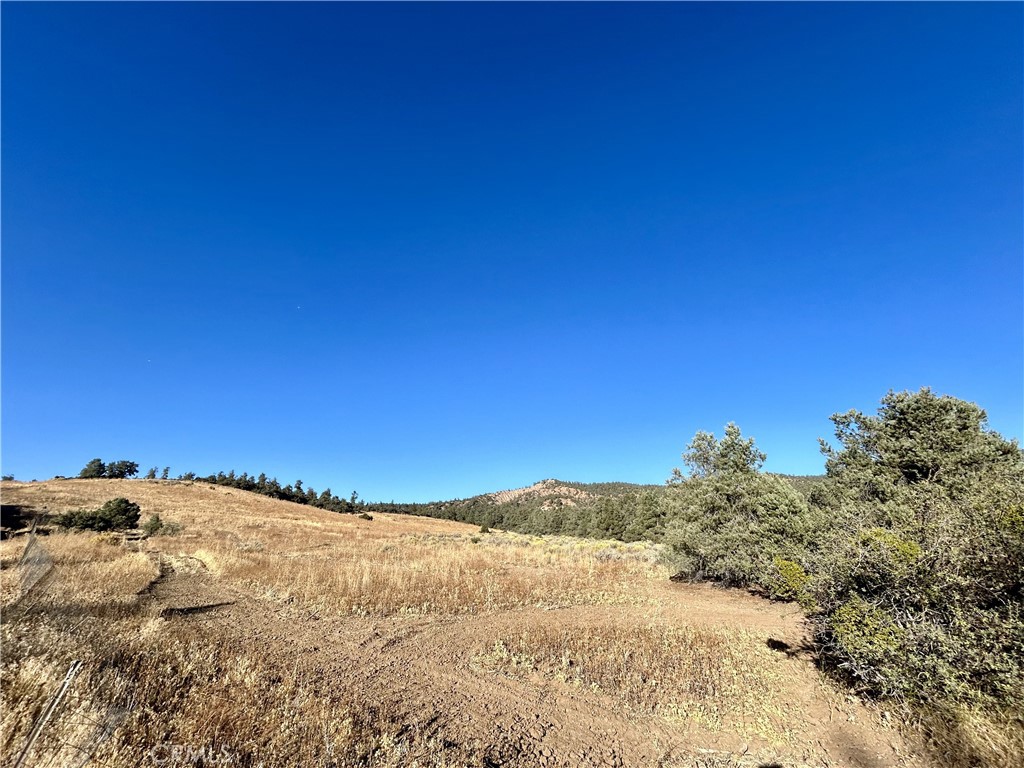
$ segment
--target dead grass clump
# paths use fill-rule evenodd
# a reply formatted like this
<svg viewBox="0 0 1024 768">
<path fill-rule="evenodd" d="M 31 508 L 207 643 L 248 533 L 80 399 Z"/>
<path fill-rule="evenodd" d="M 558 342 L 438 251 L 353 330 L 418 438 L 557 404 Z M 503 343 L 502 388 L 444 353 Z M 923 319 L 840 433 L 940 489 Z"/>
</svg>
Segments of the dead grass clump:
<svg viewBox="0 0 1024 768">
<path fill-rule="evenodd" d="M 36 546 L 42 547 L 52 560 L 53 568 L 46 578 L 45 589 L 37 589 L 23 600 L 31 602 L 41 601 L 68 606 L 126 606 L 134 604 L 138 594 L 159 574 L 159 569 L 147 555 L 124 548 L 118 541 L 102 534 L 82 532 L 54 533 L 36 540 Z M 0 581 L 3 587 L 0 605 L 7 607 L 19 599 L 19 564 L 13 552 L 20 554 L 29 538 L 21 536 L 18 542 L 3 542 L 0 550 L 5 567 L 0 574 Z"/>
<path fill-rule="evenodd" d="M 321 680 L 308 680 L 283 670 L 270 658 L 223 637 L 207 637 L 202 629 L 169 625 L 154 633 L 131 632 L 123 621 L 114 633 L 97 623 L 60 631 L 38 616 L 31 624 L 34 643 L 15 636 L 31 627 L 4 628 L 5 647 L 14 654 L 3 665 L 2 760 L 9 765 L 20 751 L 37 717 L 62 680 L 72 658 L 85 658 L 85 665 L 66 700 L 41 736 L 26 765 L 77 765 L 85 758 L 107 765 L 153 765 L 173 755 L 184 756 L 183 763 L 249 765 L 368 766 L 444 765 L 431 744 L 417 744 L 412 735 L 399 738 L 398 728 L 381 708 L 369 708 Z"/>
<path fill-rule="evenodd" d="M 491 547 L 530 547 L 542 552 L 552 558 L 585 554 L 600 560 L 620 560 L 639 565 L 648 566 L 658 563 L 663 559 L 663 546 L 647 541 L 627 543 L 616 540 L 586 539 L 557 535 L 548 535 L 544 536 L 492 531 L 485 535 L 473 537 Z M 464 541 L 465 536 L 457 534 L 422 534 L 414 537 L 421 542 L 440 541 Z"/>
<path fill-rule="evenodd" d="M 0 764 L 12 765 L 25 744 L 33 726 L 60 685 L 73 659 L 82 662 L 81 671 L 29 755 L 26 766 L 194 764 L 420 767 L 442 766 L 452 755 L 414 733 L 399 733 L 402 723 L 378 702 L 365 702 L 329 679 L 282 665 L 272 651 L 196 623 L 180 623 L 155 617 L 137 592 L 155 573 L 155 566 L 143 555 L 112 546 L 87 533 L 47 538 L 56 563 L 54 576 L 30 594 L 30 600 L 6 611 L 0 631 L 3 652 L 0 680 Z"/>
<path fill-rule="evenodd" d="M 936 763 L 951 768 L 974 768 L 981 765 L 990 768 L 1017 768 L 1024 753 L 1024 711 L 1009 709 L 1002 713 L 986 712 L 953 705 L 926 707 L 904 712 L 907 722 L 915 723 L 926 739 L 927 745 Z"/>
<path fill-rule="evenodd" d="M 638 626 L 621 623 L 594 627 L 532 626 L 517 634 L 496 639 L 490 650 L 476 658 L 486 668 L 510 674 L 539 673 L 546 677 L 588 687 L 616 697 L 634 711 L 696 720 L 706 727 L 719 728 L 743 723 L 771 731 L 772 705 L 780 674 L 777 660 L 756 635 L 743 631 L 703 627 L 655 625 Z"/>
<path fill-rule="evenodd" d="M 285 600 L 296 600 L 320 610 L 368 615 L 415 614 L 463 614 L 528 606 L 553 606 L 634 600 L 638 590 L 630 587 L 635 565 L 624 561 L 604 561 L 588 552 L 552 552 L 534 548 L 474 545 L 469 536 L 450 539 L 383 538 L 355 537 L 335 540 L 329 547 L 296 553 L 241 543 L 208 544 L 194 553 L 212 572 L 255 588 L 259 594 Z"/>
</svg>

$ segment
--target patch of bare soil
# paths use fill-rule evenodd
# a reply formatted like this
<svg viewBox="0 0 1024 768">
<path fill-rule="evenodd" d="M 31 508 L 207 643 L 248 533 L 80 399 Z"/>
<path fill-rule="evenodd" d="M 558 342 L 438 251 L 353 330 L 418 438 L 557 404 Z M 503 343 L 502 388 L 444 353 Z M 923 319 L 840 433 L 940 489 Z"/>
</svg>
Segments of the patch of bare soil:
<svg viewBox="0 0 1024 768">
<path fill-rule="evenodd" d="M 216 636 L 231 637 L 307 679 L 341 689 L 369 711 L 384 712 L 400 735 L 416 735 L 415 742 L 451 752 L 453 766 L 472 758 L 472 764 L 489 766 L 846 766 L 850 768 L 883 768 L 921 765 L 895 730 L 885 726 L 874 712 L 824 683 L 806 649 L 806 628 L 796 608 L 770 603 L 740 592 L 668 583 L 655 607 L 625 605 L 568 607 L 551 610 L 529 608 L 469 616 L 321 616 L 297 604 L 258 598 L 243 587 L 218 580 L 195 558 L 151 553 L 160 560 L 161 574 L 144 595 L 148 610 L 168 622 L 201 623 Z M 653 621 L 700 627 L 720 627 L 755 632 L 778 655 L 780 696 L 792 709 L 786 722 L 797 722 L 790 733 L 751 738 L 709 728 L 692 721 L 632 710 L 610 693 L 532 670 L 521 676 L 503 675 L 478 663 L 497 638 L 511 636 L 525 627 L 587 633 L 615 623 Z"/>
</svg>

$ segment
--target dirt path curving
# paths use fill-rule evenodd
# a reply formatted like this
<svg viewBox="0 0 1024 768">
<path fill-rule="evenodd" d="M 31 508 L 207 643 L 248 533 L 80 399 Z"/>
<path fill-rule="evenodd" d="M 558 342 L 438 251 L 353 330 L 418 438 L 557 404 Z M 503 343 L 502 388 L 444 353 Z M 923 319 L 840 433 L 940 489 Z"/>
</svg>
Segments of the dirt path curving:
<svg viewBox="0 0 1024 768">
<path fill-rule="evenodd" d="M 415 731 L 417 743 L 430 743 L 465 754 L 467 745 L 474 748 L 482 766 L 801 766 L 869 768 L 922 765 L 894 730 L 883 727 L 872 711 L 828 688 L 801 647 L 807 640 L 804 623 L 796 608 L 704 586 L 665 584 L 654 606 L 592 605 L 549 610 L 530 608 L 465 616 L 320 616 L 297 605 L 258 598 L 242 585 L 221 581 L 195 558 L 154 553 L 162 572 L 143 597 L 153 615 L 170 622 L 202 622 L 216 633 L 244 639 L 246 646 L 311 680 L 326 680 L 369 708 L 385 710 L 399 736 Z M 498 638 L 512 636 L 523 628 L 593 632 L 605 626 L 650 622 L 735 629 L 756 633 L 768 647 L 779 650 L 770 659 L 779 669 L 779 699 L 791 703 L 788 731 L 780 740 L 750 738 L 687 721 L 633 711 L 612 694 L 532 671 L 514 677 L 482 667 L 478 660 Z"/>
</svg>

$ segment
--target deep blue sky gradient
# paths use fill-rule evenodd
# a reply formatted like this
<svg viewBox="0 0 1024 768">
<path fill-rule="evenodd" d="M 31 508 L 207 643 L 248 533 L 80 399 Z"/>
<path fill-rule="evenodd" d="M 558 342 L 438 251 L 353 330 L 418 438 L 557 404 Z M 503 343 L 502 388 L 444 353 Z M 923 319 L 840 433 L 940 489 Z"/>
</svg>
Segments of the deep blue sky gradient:
<svg viewBox="0 0 1024 768">
<path fill-rule="evenodd" d="M 378 500 L 429 500 L 525 485 L 542 478 L 663 482 L 694 432 L 736 421 L 767 453 L 769 470 L 813 474 L 823 467 L 815 438 L 830 436 L 829 414 L 851 408 L 873 411 L 887 390 L 929 386 L 985 406 L 994 429 L 1019 439 L 1024 431 L 1022 4 L 21 4 L 2 5 L 2 470 L 23 479 L 75 473 L 93 456 L 196 471 L 251 471 Z"/>
</svg>

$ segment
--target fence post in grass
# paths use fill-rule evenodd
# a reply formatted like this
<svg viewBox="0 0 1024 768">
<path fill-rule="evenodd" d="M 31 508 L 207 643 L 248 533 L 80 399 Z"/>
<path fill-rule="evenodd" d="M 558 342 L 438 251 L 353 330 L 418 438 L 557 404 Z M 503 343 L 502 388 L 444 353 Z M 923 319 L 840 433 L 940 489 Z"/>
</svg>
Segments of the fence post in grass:
<svg viewBox="0 0 1024 768">
<path fill-rule="evenodd" d="M 26 743 L 13 767 L 22 768 L 25 760 L 45 726 L 62 701 L 74 680 L 80 672 L 82 665 L 82 661 L 74 660 L 71 665 L 59 689 L 50 700 L 43 712 L 34 725 Z"/>
<path fill-rule="evenodd" d="M 44 547 L 40 544 L 36 530 L 38 519 L 33 524 L 27 542 L 16 567 L 19 583 L 19 589 L 18 602 L 22 599 L 48 575 L 53 568 L 53 559 Z"/>
</svg>

